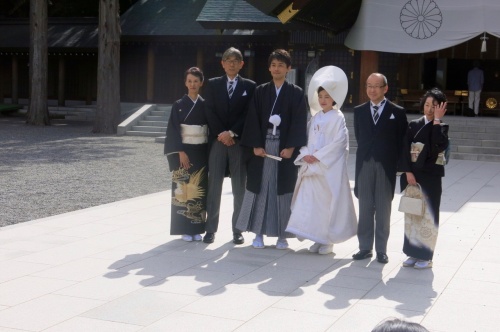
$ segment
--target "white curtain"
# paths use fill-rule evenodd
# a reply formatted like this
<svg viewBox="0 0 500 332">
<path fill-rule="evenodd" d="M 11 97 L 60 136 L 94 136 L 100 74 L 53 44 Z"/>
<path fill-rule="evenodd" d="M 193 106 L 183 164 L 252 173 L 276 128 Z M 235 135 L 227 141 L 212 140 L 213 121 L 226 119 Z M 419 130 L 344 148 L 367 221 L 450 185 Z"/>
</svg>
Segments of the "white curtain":
<svg viewBox="0 0 500 332">
<path fill-rule="evenodd" d="M 345 41 L 346 46 L 355 50 L 368 50 L 398 53 L 424 53 L 447 48 L 464 42 L 470 39 L 482 36 L 484 32 L 500 38 L 500 0 L 363 0 L 357 20 L 351 29 Z"/>
</svg>

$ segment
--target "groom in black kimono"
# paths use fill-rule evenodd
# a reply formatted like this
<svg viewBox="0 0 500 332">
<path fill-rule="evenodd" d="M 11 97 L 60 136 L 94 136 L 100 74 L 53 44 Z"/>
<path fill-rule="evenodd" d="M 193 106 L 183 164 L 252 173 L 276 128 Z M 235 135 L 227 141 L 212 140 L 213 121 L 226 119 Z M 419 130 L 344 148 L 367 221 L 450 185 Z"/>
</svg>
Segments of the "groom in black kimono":
<svg viewBox="0 0 500 332">
<path fill-rule="evenodd" d="M 242 156 L 242 150 L 240 142 L 249 103 L 253 95 L 256 83 L 242 77 L 238 74 L 244 64 L 242 54 L 238 49 L 231 47 L 224 52 L 221 63 L 226 75 L 210 79 L 203 94 L 205 98 L 205 109 L 209 130 L 209 144 L 210 144 L 206 232 L 202 242 L 213 243 L 218 229 L 222 188 L 227 166 L 229 166 L 233 196 L 233 214 L 232 218 L 233 244 L 244 244 L 244 239 L 240 231 L 235 228 L 235 224 L 240 211 L 245 189 L 246 169 Z"/>
<path fill-rule="evenodd" d="M 298 171 L 298 167 L 293 163 L 299 152 L 299 148 L 307 144 L 307 112 L 303 90 L 299 87 L 286 81 L 286 75 L 291 69 L 291 58 L 287 50 L 279 49 L 272 52 L 268 60 L 269 70 L 273 80 L 257 87 L 249 109 L 243 133 L 241 144 L 247 148 L 247 177 L 246 190 L 242 208 L 236 225 L 239 230 L 255 232 L 256 236 L 252 244 L 254 248 L 264 248 L 263 236 L 278 237 L 276 249 L 285 249 L 289 247 L 286 238 L 294 235 L 285 232 L 291 212 L 290 206 Z M 269 155 L 276 157 L 282 157 L 281 161 L 272 160 L 265 157 Z"/>
</svg>

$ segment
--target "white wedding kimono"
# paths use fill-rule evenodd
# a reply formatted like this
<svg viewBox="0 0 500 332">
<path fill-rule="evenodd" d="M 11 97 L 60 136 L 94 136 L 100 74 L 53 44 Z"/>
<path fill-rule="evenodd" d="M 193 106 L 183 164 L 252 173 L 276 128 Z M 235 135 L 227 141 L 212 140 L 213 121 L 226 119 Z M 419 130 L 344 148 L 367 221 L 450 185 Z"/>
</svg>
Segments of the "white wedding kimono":
<svg viewBox="0 0 500 332">
<path fill-rule="evenodd" d="M 311 119 L 308 125 L 308 144 L 300 149 L 300 153 L 294 163 L 301 166 L 295 188 L 291 206 L 292 212 L 286 231 L 293 233 L 299 238 L 305 238 L 321 244 L 339 243 L 347 240 L 357 234 L 357 220 L 350 188 L 347 169 L 347 159 L 349 152 L 349 137 L 344 117 L 341 111 L 334 109 L 326 113 L 320 111 Z M 307 155 L 312 155 L 320 161 L 310 165 L 301 159 Z"/>
</svg>

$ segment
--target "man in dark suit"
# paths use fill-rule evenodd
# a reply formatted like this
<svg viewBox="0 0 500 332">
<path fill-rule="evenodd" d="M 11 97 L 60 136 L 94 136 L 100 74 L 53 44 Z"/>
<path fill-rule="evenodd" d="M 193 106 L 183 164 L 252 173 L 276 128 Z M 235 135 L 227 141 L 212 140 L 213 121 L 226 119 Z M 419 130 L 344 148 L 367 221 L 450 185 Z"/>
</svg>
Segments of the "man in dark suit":
<svg viewBox="0 0 500 332">
<path fill-rule="evenodd" d="M 213 243 L 218 228 L 223 180 L 226 173 L 226 167 L 229 166 L 234 201 L 232 221 L 233 231 L 233 243 L 238 244 L 244 243 L 244 239 L 241 233 L 235 226 L 241 207 L 245 189 L 246 175 L 246 169 L 243 160 L 243 152 L 240 141 L 249 104 L 256 86 L 255 82 L 242 77 L 238 74 L 244 64 L 242 54 L 238 49 L 231 47 L 224 52 L 221 63 L 226 75 L 208 80 L 204 94 L 205 100 L 205 108 L 209 129 L 209 142 L 210 146 L 209 161 L 209 168 L 206 233 L 203 239 L 204 243 Z"/>
<path fill-rule="evenodd" d="M 387 249 L 387 243 L 390 231 L 390 224 L 391 204 L 394 194 L 398 161 L 400 159 L 407 125 L 407 117 L 404 109 L 394 104 L 385 98 L 388 86 L 386 77 L 379 73 L 372 73 L 366 81 L 366 90 L 370 101 L 354 108 L 354 127 L 357 143 L 355 181 L 354 191 L 359 203 L 359 217 L 358 230 L 359 252 L 353 255 L 354 261 L 372 257 L 372 250 L 374 242 L 378 261 L 384 264 L 388 262 Z"/>
</svg>

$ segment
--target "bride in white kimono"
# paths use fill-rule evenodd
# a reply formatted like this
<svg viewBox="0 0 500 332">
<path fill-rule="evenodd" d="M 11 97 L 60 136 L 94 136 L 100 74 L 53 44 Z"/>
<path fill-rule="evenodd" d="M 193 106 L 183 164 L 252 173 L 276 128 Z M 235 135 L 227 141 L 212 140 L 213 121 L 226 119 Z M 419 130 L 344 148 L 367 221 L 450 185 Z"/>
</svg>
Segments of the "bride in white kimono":
<svg viewBox="0 0 500 332">
<path fill-rule="evenodd" d="M 340 110 L 347 94 L 347 78 L 345 74 L 340 68 L 333 66 L 327 66 L 318 70 L 311 79 L 308 91 L 308 98 L 311 111 L 314 115 L 308 123 L 308 144 L 300 149 L 300 153 L 295 162 L 300 168 L 291 204 L 292 213 L 286 231 L 293 233 L 300 239 L 308 239 L 315 242 L 308 251 L 322 254 L 330 254 L 333 250 L 333 244 L 343 242 L 357 234 L 357 221 L 347 171 L 347 159 L 349 152 L 349 137 L 348 132 L 343 114 Z"/>
</svg>

